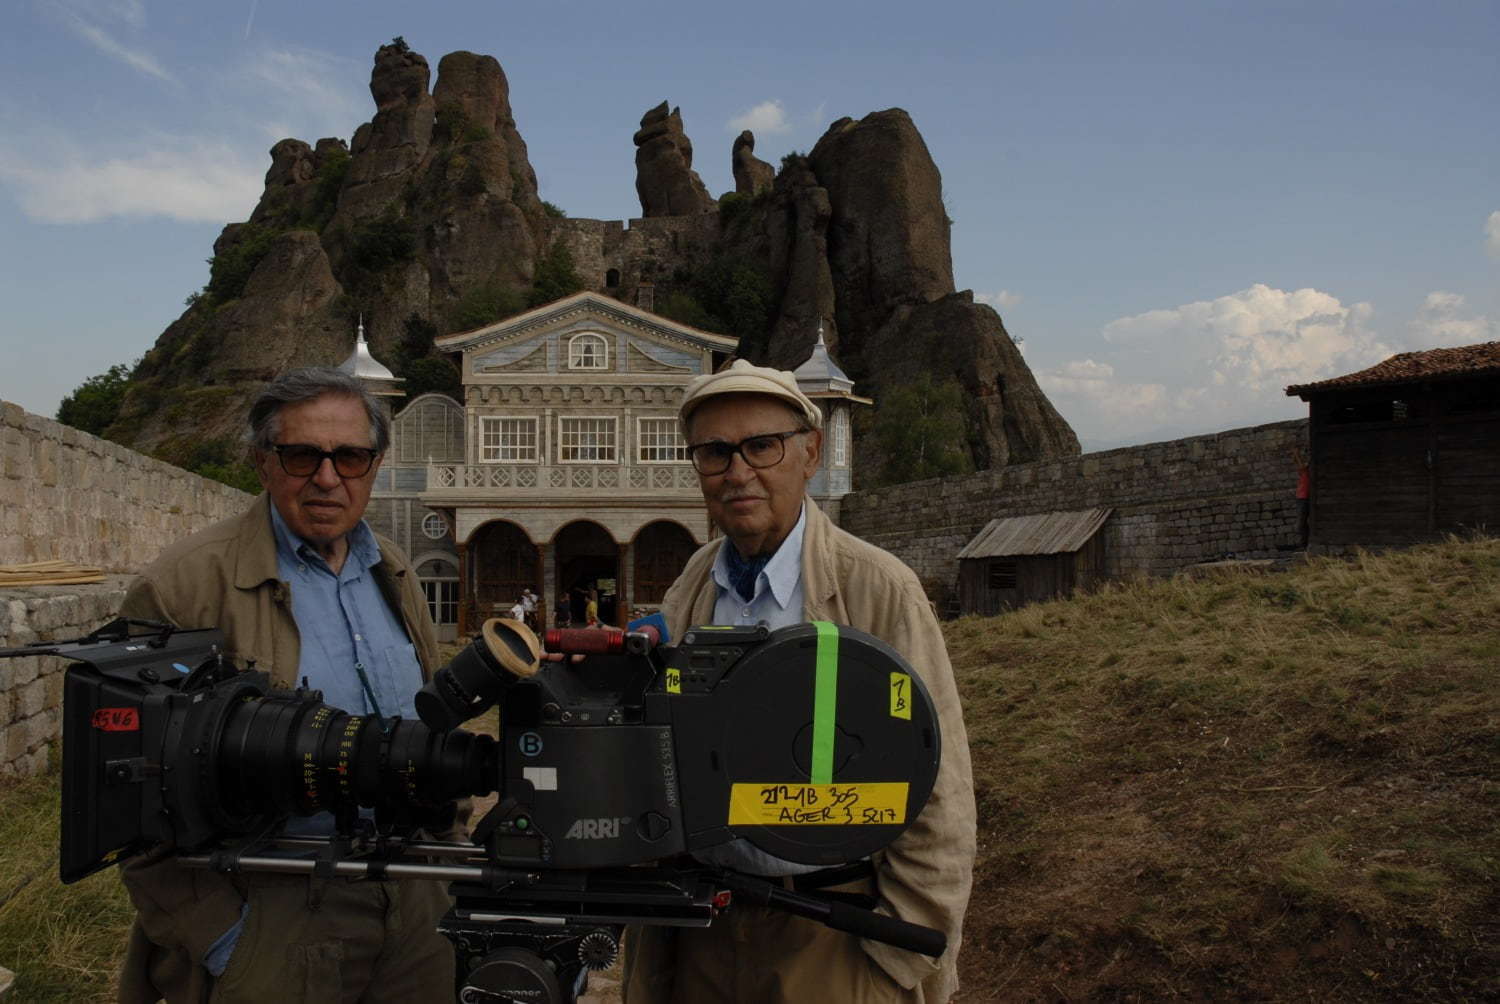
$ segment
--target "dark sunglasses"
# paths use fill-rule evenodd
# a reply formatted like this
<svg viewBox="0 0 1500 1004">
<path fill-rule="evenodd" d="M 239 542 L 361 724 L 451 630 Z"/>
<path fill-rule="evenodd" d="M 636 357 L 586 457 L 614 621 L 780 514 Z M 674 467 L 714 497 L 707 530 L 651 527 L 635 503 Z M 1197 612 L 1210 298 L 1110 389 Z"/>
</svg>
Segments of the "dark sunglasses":
<svg viewBox="0 0 1500 1004">
<path fill-rule="evenodd" d="M 359 478 L 368 473 L 379 453 L 376 449 L 347 446 L 340 446 L 329 452 L 308 444 L 275 444 L 272 448 L 278 457 L 283 472 L 296 477 L 310 476 L 317 472 L 325 459 L 331 460 L 335 471 L 341 478 Z"/>
</svg>

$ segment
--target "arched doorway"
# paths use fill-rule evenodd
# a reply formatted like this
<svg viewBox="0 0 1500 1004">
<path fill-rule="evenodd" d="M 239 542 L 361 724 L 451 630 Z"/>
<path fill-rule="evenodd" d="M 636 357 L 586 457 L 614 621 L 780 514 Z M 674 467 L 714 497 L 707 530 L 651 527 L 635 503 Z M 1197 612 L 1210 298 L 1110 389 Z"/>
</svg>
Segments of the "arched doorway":
<svg viewBox="0 0 1500 1004">
<path fill-rule="evenodd" d="M 539 554 L 537 547 L 520 527 L 508 522 L 491 522 L 479 528 L 469 540 L 468 559 L 472 588 L 470 593 L 473 615 L 471 622 L 477 624 L 490 617 L 507 616 L 509 608 L 520 599 L 522 590 L 528 587 L 539 592 L 541 588 Z"/>
<path fill-rule="evenodd" d="M 681 573 L 687 562 L 698 546 L 688 531 L 679 524 L 669 521 L 657 521 L 644 526 L 637 535 L 634 544 L 634 560 L 633 599 L 636 604 L 660 604 L 670 586 Z"/>
<path fill-rule="evenodd" d="M 554 539 L 553 547 L 558 595 L 555 599 L 559 613 L 567 609 L 573 626 L 584 625 L 588 590 L 597 591 L 600 622 L 605 624 L 622 625 L 619 599 L 623 585 L 620 581 L 620 548 L 605 528 L 593 521 L 576 521 L 561 528 Z"/>
</svg>

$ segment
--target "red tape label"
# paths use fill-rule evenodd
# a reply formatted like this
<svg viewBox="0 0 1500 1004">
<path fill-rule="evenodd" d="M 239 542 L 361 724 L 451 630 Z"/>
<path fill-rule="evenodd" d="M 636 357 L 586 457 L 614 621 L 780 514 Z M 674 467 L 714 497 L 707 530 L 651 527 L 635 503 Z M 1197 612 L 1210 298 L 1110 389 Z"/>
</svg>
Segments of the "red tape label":
<svg viewBox="0 0 1500 1004">
<path fill-rule="evenodd" d="M 139 731 L 140 727 L 138 709 L 131 707 L 118 707 L 116 708 L 99 708 L 93 713 L 91 721 L 93 728 L 103 731 L 112 732 Z"/>
</svg>

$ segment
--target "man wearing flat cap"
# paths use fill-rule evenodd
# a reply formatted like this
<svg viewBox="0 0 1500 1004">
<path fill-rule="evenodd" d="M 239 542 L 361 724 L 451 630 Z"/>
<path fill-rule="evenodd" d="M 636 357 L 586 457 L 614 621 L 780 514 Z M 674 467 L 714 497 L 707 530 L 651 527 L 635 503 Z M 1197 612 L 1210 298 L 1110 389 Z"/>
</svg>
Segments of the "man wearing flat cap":
<svg viewBox="0 0 1500 1004">
<path fill-rule="evenodd" d="M 823 871 L 775 858 L 741 840 L 699 855 L 710 863 L 779 879 L 790 887 L 862 895 L 876 910 L 946 933 L 949 947 L 938 960 L 836 931 L 809 920 L 740 902 L 705 929 L 654 927 L 633 929 L 627 946 L 625 999 L 630 1004 L 689 1004 L 693 1002 L 945 1002 L 957 989 L 956 961 L 975 852 L 975 812 L 967 740 L 953 674 L 936 618 L 915 574 L 898 559 L 834 526 L 806 494 L 806 485 L 818 469 L 822 440 L 820 409 L 798 388 L 792 373 L 737 361 L 724 371 L 696 378 L 688 387 L 678 415 L 711 519 L 726 536 L 699 549 L 664 598 L 663 611 L 673 638 L 694 624 L 765 624 L 773 628 L 819 619 L 849 625 L 888 642 L 921 675 L 935 706 L 942 730 L 941 769 L 930 800 L 910 828 L 866 865 Z"/>
</svg>

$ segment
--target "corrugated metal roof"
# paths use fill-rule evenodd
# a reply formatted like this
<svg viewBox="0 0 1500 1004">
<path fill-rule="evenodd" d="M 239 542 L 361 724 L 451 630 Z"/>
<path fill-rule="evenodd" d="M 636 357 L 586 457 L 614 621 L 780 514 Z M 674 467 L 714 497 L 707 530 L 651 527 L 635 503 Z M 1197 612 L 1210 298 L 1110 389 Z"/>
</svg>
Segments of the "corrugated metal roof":
<svg viewBox="0 0 1500 1004">
<path fill-rule="evenodd" d="M 1328 390 L 1415 382 L 1437 378 L 1451 378 L 1500 371 L 1500 340 L 1467 346 L 1435 349 L 1397 354 L 1365 370 L 1317 382 L 1286 387 L 1286 395 L 1307 398 L 1307 394 Z"/>
<path fill-rule="evenodd" d="M 1112 512 L 1111 508 L 1098 508 L 1080 511 L 1044 513 L 994 519 L 959 552 L 958 559 L 1066 553 L 1078 551 L 1097 533 Z"/>
</svg>

